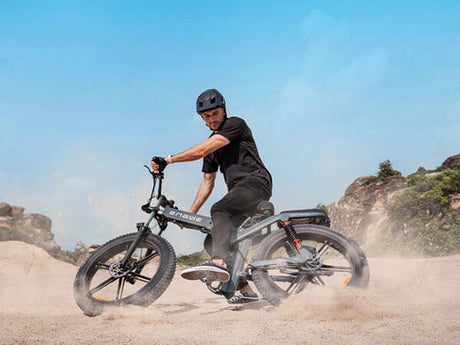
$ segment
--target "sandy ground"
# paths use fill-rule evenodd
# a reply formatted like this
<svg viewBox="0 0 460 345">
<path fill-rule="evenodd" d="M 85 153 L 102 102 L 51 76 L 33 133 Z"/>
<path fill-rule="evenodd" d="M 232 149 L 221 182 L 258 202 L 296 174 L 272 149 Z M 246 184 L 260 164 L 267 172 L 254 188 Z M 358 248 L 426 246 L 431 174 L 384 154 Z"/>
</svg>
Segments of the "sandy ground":
<svg viewBox="0 0 460 345">
<path fill-rule="evenodd" d="M 255 306 L 229 310 L 223 297 L 211 294 L 202 283 L 182 280 L 177 273 L 171 285 L 161 298 L 147 308 L 133 307 L 110 310 L 95 318 L 85 317 L 74 303 L 72 289 L 76 267 L 56 260 L 40 249 L 22 242 L 0 242 L 0 344 L 260 344 L 460 344 L 460 255 L 440 258 L 369 258 L 371 281 L 369 288 L 363 291 L 344 289 L 311 288 L 287 300 L 277 308 L 261 303 Z"/>
</svg>

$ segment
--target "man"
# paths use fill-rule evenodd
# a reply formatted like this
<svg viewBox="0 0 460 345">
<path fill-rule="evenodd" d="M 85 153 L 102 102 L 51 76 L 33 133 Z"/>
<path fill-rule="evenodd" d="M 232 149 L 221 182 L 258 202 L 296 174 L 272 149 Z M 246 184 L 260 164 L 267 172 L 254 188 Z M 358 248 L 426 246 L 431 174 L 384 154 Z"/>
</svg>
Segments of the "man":
<svg viewBox="0 0 460 345">
<path fill-rule="evenodd" d="M 197 213 L 208 198 L 214 187 L 215 180 L 218 168 L 223 174 L 229 192 L 219 201 L 212 206 L 211 215 L 213 223 L 212 242 L 212 255 L 211 260 L 199 266 L 184 270 L 181 275 L 183 278 L 193 280 L 205 278 L 211 280 L 228 281 L 230 277 L 227 266 L 232 227 L 232 221 L 245 214 L 254 212 L 259 202 L 263 200 L 269 200 L 272 190 L 272 178 L 259 156 L 251 131 L 243 119 L 236 117 L 227 117 L 225 100 L 221 93 L 215 89 L 208 89 L 197 98 L 196 109 L 212 132 L 207 140 L 180 153 L 163 158 L 155 156 L 152 160 L 152 167 L 157 173 L 163 170 L 167 164 L 197 160 L 203 158 L 203 165 L 202 170 L 204 177 L 196 197 L 190 209 L 191 213 Z M 229 300 L 230 303 L 244 303 L 258 298 L 247 283 L 242 285 L 239 293 Z"/>
</svg>

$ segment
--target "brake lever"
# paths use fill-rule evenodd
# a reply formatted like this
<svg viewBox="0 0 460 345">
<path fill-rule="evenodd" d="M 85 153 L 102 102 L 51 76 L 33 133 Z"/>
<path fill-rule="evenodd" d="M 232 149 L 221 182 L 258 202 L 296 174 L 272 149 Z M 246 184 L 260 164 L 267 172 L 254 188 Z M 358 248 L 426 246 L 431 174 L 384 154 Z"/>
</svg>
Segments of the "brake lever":
<svg viewBox="0 0 460 345">
<path fill-rule="evenodd" d="M 151 175 L 152 175 L 156 174 L 151 170 L 149 166 L 145 165 L 143 166 L 149 171 Z"/>
<path fill-rule="evenodd" d="M 164 176 L 162 172 L 156 173 L 150 169 L 150 167 L 146 165 L 144 165 L 144 166 L 154 178 L 162 178 Z"/>
</svg>

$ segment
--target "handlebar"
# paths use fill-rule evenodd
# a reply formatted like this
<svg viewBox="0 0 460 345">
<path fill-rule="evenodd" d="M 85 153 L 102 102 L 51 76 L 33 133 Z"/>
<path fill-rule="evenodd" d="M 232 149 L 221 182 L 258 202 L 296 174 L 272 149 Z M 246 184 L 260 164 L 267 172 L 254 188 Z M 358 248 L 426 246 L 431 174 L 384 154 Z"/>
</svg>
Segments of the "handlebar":
<svg viewBox="0 0 460 345">
<path fill-rule="evenodd" d="M 157 173 L 156 173 L 150 169 L 151 168 L 146 165 L 143 166 L 149 171 L 149 172 L 152 176 L 153 180 L 153 186 L 149 202 L 153 199 L 156 185 L 157 180 L 158 178 L 160 182 L 159 183 L 158 192 L 156 198 L 159 199 L 162 194 L 162 181 L 164 177 L 164 176 L 163 172 Z"/>
<path fill-rule="evenodd" d="M 145 165 L 144 166 L 155 179 L 155 177 L 159 177 L 163 178 L 164 176 L 163 172 L 159 173 L 158 174 L 151 170 L 149 166 Z"/>
<path fill-rule="evenodd" d="M 153 181 L 153 185 L 150 197 L 148 200 L 146 204 L 142 205 L 141 209 L 145 212 L 150 213 L 154 210 L 153 209 L 150 204 L 153 198 L 154 199 L 155 198 L 161 202 L 159 203 L 163 206 L 170 205 L 168 206 L 174 207 L 174 200 L 169 200 L 163 195 L 162 194 L 162 183 L 164 178 L 164 174 L 163 172 L 157 173 L 151 170 L 149 166 L 145 165 L 143 166 L 148 170 L 152 177 Z M 155 197 L 155 191 L 157 183 L 157 180 L 159 180 L 158 191 L 157 189 L 157 194 Z"/>
</svg>

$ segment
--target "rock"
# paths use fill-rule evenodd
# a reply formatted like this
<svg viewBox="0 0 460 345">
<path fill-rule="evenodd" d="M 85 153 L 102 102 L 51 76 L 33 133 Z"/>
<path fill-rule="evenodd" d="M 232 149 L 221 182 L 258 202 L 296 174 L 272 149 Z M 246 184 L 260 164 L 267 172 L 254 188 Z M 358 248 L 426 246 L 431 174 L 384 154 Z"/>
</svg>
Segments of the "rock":
<svg viewBox="0 0 460 345">
<path fill-rule="evenodd" d="M 2 202 L 0 202 L 0 217 L 4 217 L 13 216 L 13 212 L 11 207 L 9 204 Z"/>
<path fill-rule="evenodd" d="M 17 240 L 35 245 L 45 250 L 55 258 L 66 262 L 70 262 L 70 259 L 63 255 L 60 247 L 54 240 L 54 235 L 51 231 L 52 225 L 51 219 L 41 214 L 24 214 L 24 208 L 15 206 L 11 207 L 8 203 L 0 203 L 0 241 Z"/>
<path fill-rule="evenodd" d="M 40 229 L 50 232 L 51 230 L 52 223 L 51 219 L 43 215 L 39 214 L 24 214 L 18 221 L 18 225 L 25 227 Z"/>
<path fill-rule="evenodd" d="M 11 217 L 0 217 L 0 241 L 3 241 L 12 240 L 13 230 L 13 218 Z"/>
<path fill-rule="evenodd" d="M 78 258 L 75 264 L 78 266 L 81 266 L 92 253 L 100 247 L 100 245 L 96 244 L 94 244 L 87 248 L 80 248 Z"/>
<path fill-rule="evenodd" d="M 395 221 L 390 218 L 388 210 L 390 205 L 394 202 L 395 198 L 403 192 L 407 187 L 407 182 L 405 177 L 398 175 L 388 177 L 383 180 L 379 180 L 376 176 L 368 175 L 357 178 L 346 190 L 345 194 L 339 201 L 328 206 L 328 212 L 331 219 L 331 227 L 342 232 L 351 237 L 357 240 L 362 244 L 367 244 L 380 237 L 388 235 L 393 236 L 390 230 L 395 228 Z M 460 154 L 448 157 L 441 166 L 444 170 L 456 166 L 460 166 Z M 460 194 L 455 194 L 451 196 L 451 207 L 455 209 L 460 209 Z M 442 173 L 440 171 L 424 175 L 431 178 Z"/>
<path fill-rule="evenodd" d="M 346 189 L 344 197 L 337 202 L 328 206 L 328 212 L 331 219 L 331 227 L 340 231 L 356 239 L 361 243 L 367 243 L 384 234 L 389 230 L 391 221 L 388 216 L 387 211 L 388 206 L 394 199 L 398 195 L 406 188 L 407 183 L 405 177 L 397 175 L 389 177 L 381 181 L 377 177 L 368 175 L 357 179 Z"/>
<path fill-rule="evenodd" d="M 460 193 L 458 193 L 456 194 L 450 195 L 451 199 L 451 207 L 454 209 L 460 209 Z"/>
<path fill-rule="evenodd" d="M 460 166 L 460 154 L 458 154 L 447 158 L 443 163 L 441 166 L 442 169 L 450 169 L 456 166 Z"/>
<path fill-rule="evenodd" d="M 12 210 L 13 216 L 19 217 L 17 216 L 22 216 L 24 213 L 25 208 L 23 207 L 16 206 L 12 206 Z"/>
</svg>

